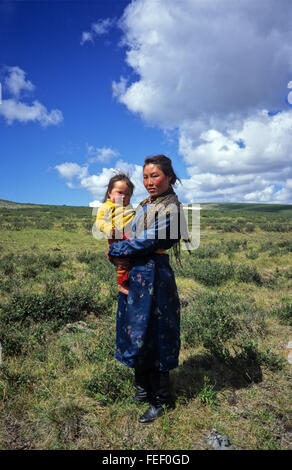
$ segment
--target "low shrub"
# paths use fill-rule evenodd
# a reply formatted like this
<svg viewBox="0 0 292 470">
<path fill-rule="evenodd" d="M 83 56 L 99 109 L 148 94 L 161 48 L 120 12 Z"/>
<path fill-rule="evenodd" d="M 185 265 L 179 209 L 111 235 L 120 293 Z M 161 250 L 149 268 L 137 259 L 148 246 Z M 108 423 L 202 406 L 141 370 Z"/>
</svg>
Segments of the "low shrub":
<svg viewBox="0 0 292 470">
<path fill-rule="evenodd" d="M 12 253 L 10 253 L 0 258 L 0 271 L 5 275 L 10 275 L 14 273 L 15 271 L 15 255 Z"/>
<path fill-rule="evenodd" d="M 24 387 L 32 390 L 34 385 L 36 381 L 36 377 L 30 372 L 21 372 L 14 370 L 10 367 L 6 365 L 2 364 L 0 367 L 0 379 L 6 383 L 7 387 L 6 395 L 16 395 L 19 393 L 19 389 Z"/>
<path fill-rule="evenodd" d="M 38 349 L 45 353 L 47 338 L 50 333 L 54 328 L 54 325 L 46 322 L 38 323 L 31 322 L 29 326 L 22 325 L 18 322 L 8 322 L 0 321 L 0 340 L 2 347 L 3 356 L 16 356 L 20 354 L 24 355 L 28 353 L 30 354 Z"/>
<path fill-rule="evenodd" d="M 60 253 L 56 253 L 58 254 L 41 254 L 39 257 L 39 262 L 42 266 L 50 269 L 54 269 L 60 267 L 61 265 L 65 260 L 65 256 Z"/>
<path fill-rule="evenodd" d="M 260 275 L 255 267 L 251 265 L 247 265 L 241 264 L 236 267 L 235 272 L 235 276 L 239 281 L 244 282 L 252 282 L 258 285 L 261 285 L 263 281 L 261 275 Z"/>
<path fill-rule="evenodd" d="M 206 293 L 202 294 L 189 306 L 188 310 L 182 318 L 182 336 L 183 340 L 187 345 L 192 347 L 197 344 L 201 343 L 206 349 L 216 356 L 222 358 L 230 355 L 227 347 L 227 343 L 230 339 L 235 338 L 240 329 L 240 323 L 238 317 L 239 312 L 250 310 L 250 305 L 243 304 L 241 300 L 227 293 L 217 293 Z"/>
<path fill-rule="evenodd" d="M 210 244 L 203 246 L 199 246 L 194 252 L 194 256 L 197 258 L 201 259 L 210 258 L 217 258 L 219 257 L 222 250 L 222 247 L 218 244 Z"/>
<path fill-rule="evenodd" d="M 254 380 L 258 377 L 259 371 L 259 366 L 264 366 L 273 371 L 277 370 L 281 370 L 283 367 L 283 358 L 274 353 L 269 349 L 263 350 L 265 351 L 260 351 L 257 341 L 255 341 L 249 338 L 244 338 L 241 342 L 237 342 L 235 349 L 237 349 L 237 353 L 231 358 L 230 363 L 233 367 L 238 369 L 244 374 L 248 374 L 250 379 Z"/>
<path fill-rule="evenodd" d="M 223 262 L 219 262 L 206 260 L 200 260 L 191 257 L 184 260 L 180 265 L 176 264 L 175 270 L 178 275 L 185 277 L 192 277 L 196 280 L 208 286 L 216 286 L 221 284 L 225 281 L 232 278 L 234 274 L 234 268 L 232 264 L 228 264 Z"/>
<path fill-rule="evenodd" d="M 226 242 L 225 242 L 223 246 L 224 246 L 224 252 L 228 254 L 230 253 L 234 253 L 238 251 L 242 245 L 244 243 L 239 240 L 230 240 Z"/>
<path fill-rule="evenodd" d="M 199 393 L 198 395 L 201 400 L 203 404 L 208 406 L 212 409 L 216 408 L 217 404 L 217 395 L 213 385 L 210 382 L 210 380 L 208 376 L 204 376 L 204 385 L 202 389 Z"/>
<path fill-rule="evenodd" d="M 101 365 L 103 366 L 94 373 L 92 378 L 85 381 L 84 384 L 85 389 L 88 395 L 98 400 L 104 405 L 123 400 L 128 399 L 133 392 L 132 389 L 133 388 L 132 383 L 133 382 L 132 375 L 128 368 L 119 365 L 115 362 L 111 361 L 107 361 Z"/>
<path fill-rule="evenodd" d="M 278 245 L 280 248 L 284 248 L 286 252 L 291 252 L 292 250 L 292 240 L 284 240 L 280 242 L 279 241 Z"/>
<path fill-rule="evenodd" d="M 22 273 L 23 278 L 34 278 L 38 276 L 39 270 L 37 266 L 35 265 L 28 265 L 23 268 Z"/>
<path fill-rule="evenodd" d="M 88 269 L 90 273 L 97 276 L 100 281 L 104 281 L 109 285 L 113 287 L 116 283 L 116 276 L 117 276 L 115 267 L 105 258 L 107 257 L 103 257 L 103 259 L 95 260 L 89 263 L 88 265 Z M 116 289 L 113 289 L 114 295 L 116 295 Z"/>
<path fill-rule="evenodd" d="M 47 253 L 36 254 L 31 253 L 27 254 L 23 254 L 19 259 L 19 264 L 25 267 L 29 267 L 34 266 L 42 269 L 47 268 L 52 269 L 60 267 L 65 260 L 65 256 L 60 253 L 55 253 L 51 254 Z"/>
<path fill-rule="evenodd" d="M 79 357 L 76 352 L 72 351 L 72 350 L 68 344 L 62 344 L 60 348 L 61 352 L 61 356 L 63 361 L 66 368 L 73 368 L 81 362 Z"/>
<path fill-rule="evenodd" d="M 244 227 L 245 231 L 249 233 L 252 232 L 256 231 L 255 230 L 255 224 L 251 223 L 248 222 Z"/>
<path fill-rule="evenodd" d="M 264 223 L 260 225 L 260 227 L 263 231 L 270 232 L 288 232 L 292 231 L 292 224 L 286 223 L 276 222 L 272 223 Z"/>
<path fill-rule="evenodd" d="M 116 297 L 116 289 L 114 289 L 114 284 L 116 284 L 116 270 L 114 265 L 110 263 L 104 254 L 83 250 L 85 251 L 78 253 L 76 257 L 78 261 L 87 264 L 89 273 L 98 277 L 98 280 L 103 281 L 110 285 L 113 292 Z"/>
<path fill-rule="evenodd" d="M 282 301 L 280 306 L 272 310 L 272 314 L 280 319 L 281 323 L 292 326 L 292 302 L 290 299 L 286 299 Z"/>
<path fill-rule="evenodd" d="M 84 350 L 86 359 L 92 363 L 99 363 L 104 360 L 113 356 L 113 352 L 115 349 L 115 339 L 114 335 L 109 336 L 107 333 L 104 333 L 102 340 L 98 344 L 92 345 L 85 345 Z"/>
<path fill-rule="evenodd" d="M 284 275 L 286 279 L 292 279 L 292 269 L 290 266 L 290 269 L 285 270 Z"/>
<path fill-rule="evenodd" d="M 36 229 L 45 230 L 49 230 L 53 228 L 54 224 L 53 220 L 50 220 L 46 218 L 42 219 L 36 220 L 35 219 L 34 226 Z"/>
<path fill-rule="evenodd" d="M 85 251 L 79 252 L 76 256 L 76 258 L 79 262 L 89 264 L 92 262 L 101 260 L 101 254 L 94 252 L 86 250 L 83 250 Z"/>
<path fill-rule="evenodd" d="M 253 260 L 257 259 L 259 256 L 259 252 L 254 250 L 255 249 L 250 249 L 250 250 L 246 252 L 246 258 Z"/>
<path fill-rule="evenodd" d="M 265 242 L 261 243 L 259 251 L 260 250 L 261 252 L 265 251 L 268 251 L 270 249 L 274 246 L 272 242 L 270 241 Z"/>
<path fill-rule="evenodd" d="M 241 232 L 242 228 L 239 224 L 237 224 L 230 222 L 230 223 L 219 225 L 218 228 L 223 232 Z"/>
<path fill-rule="evenodd" d="M 16 287 L 19 281 L 12 277 L 0 274 L 0 291 L 9 293 L 13 291 Z"/>
<path fill-rule="evenodd" d="M 175 266 L 175 271 L 177 275 L 184 277 L 191 277 L 207 286 L 217 286 L 228 280 L 233 278 L 242 282 L 252 282 L 258 285 L 262 285 L 262 279 L 260 274 L 254 266 L 242 264 L 237 266 L 231 263 L 220 262 L 201 259 L 200 260 L 193 257 L 183 259 L 182 263 Z M 233 250 L 232 246 L 231 250 Z"/>
<path fill-rule="evenodd" d="M 255 306 L 227 292 L 203 293 L 190 304 L 181 319 L 182 341 L 189 347 L 203 346 L 211 356 L 217 359 L 223 365 L 229 368 L 230 376 L 235 383 L 259 381 L 262 377 L 261 366 L 265 366 L 272 370 L 282 369 L 283 362 L 280 357 L 269 350 L 260 351 L 256 340 L 258 333 L 258 320 Z M 253 321 L 256 326 L 252 325 Z"/>
<path fill-rule="evenodd" d="M 105 313 L 100 306 L 100 299 L 98 285 L 91 283 L 85 283 L 66 290 L 52 282 L 47 284 L 45 291 L 41 293 L 36 293 L 21 290 L 13 293 L 10 299 L 6 301 L 2 304 L 2 321 L 27 323 L 28 320 L 40 321 L 56 319 L 62 324 L 69 321 L 76 321 L 82 319 L 85 313 L 91 312 L 97 314 Z"/>
<path fill-rule="evenodd" d="M 62 229 L 64 229 L 64 230 L 69 232 L 78 231 L 78 225 L 76 223 L 70 222 L 63 222 L 61 225 Z"/>
<path fill-rule="evenodd" d="M 291 252 L 292 250 L 292 244 L 291 240 L 285 240 L 273 245 L 271 244 L 268 248 L 269 252 L 269 256 L 276 256 L 281 255 L 279 256 L 285 255 Z"/>
<path fill-rule="evenodd" d="M 18 327 L 20 326 L 17 323 L 13 324 L 7 324 L 2 323 L 4 324 L 0 324 L 0 340 L 2 351 L 3 356 L 16 356 L 22 353 L 23 349 L 26 344 L 28 336 L 27 333 L 27 329 Z"/>
</svg>

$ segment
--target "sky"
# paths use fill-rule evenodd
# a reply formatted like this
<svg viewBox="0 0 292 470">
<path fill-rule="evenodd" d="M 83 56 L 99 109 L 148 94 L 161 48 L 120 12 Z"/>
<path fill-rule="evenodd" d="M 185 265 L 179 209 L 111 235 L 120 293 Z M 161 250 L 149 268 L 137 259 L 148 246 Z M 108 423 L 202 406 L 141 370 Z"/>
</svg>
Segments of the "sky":
<svg viewBox="0 0 292 470">
<path fill-rule="evenodd" d="M 0 1 L 0 199 L 43 204 L 90 205 L 102 201 L 110 177 L 120 170 L 129 174 L 135 186 L 132 202 L 137 203 L 147 196 L 142 180 L 144 157 L 163 153 L 172 159 L 174 170 L 181 180 L 175 188 L 182 203 L 225 202 L 292 203 L 292 2 L 288 0 L 45 0 Z"/>
</svg>

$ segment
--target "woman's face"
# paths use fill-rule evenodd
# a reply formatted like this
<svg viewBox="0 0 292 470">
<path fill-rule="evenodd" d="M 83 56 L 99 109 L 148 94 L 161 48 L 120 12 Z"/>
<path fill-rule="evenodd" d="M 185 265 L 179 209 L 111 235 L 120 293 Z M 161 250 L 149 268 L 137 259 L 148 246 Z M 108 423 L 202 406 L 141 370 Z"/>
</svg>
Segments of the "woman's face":
<svg viewBox="0 0 292 470">
<path fill-rule="evenodd" d="M 159 166 L 151 163 L 146 165 L 144 169 L 143 180 L 144 185 L 147 190 L 151 196 L 158 196 L 168 190 L 170 185 L 171 176 L 166 176 L 163 171 L 159 167 Z"/>
</svg>

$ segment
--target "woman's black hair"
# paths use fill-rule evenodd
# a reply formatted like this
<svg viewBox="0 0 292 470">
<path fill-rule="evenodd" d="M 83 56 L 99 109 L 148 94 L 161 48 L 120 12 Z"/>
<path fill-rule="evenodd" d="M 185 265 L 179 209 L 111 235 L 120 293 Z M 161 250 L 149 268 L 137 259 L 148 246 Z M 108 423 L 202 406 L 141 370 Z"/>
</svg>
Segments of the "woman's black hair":
<svg viewBox="0 0 292 470">
<path fill-rule="evenodd" d="M 172 166 L 172 162 L 170 158 L 169 158 L 164 155 L 160 154 L 160 155 L 151 156 L 145 158 L 143 169 L 144 169 L 146 165 L 150 164 L 154 164 L 158 166 L 163 173 L 167 176 L 171 176 L 170 184 L 173 185 L 178 181 L 181 183 L 181 181 L 177 176 L 174 171 Z"/>
<path fill-rule="evenodd" d="M 109 196 L 109 194 L 113 189 L 116 182 L 121 181 L 125 181 L 131 192 L 131 196 L 133 193 L 134 189 L 134 185 L 130 179 L 126 174 L 122 173 L 118 173 L 112 177 L 109 181 L 106 192 L 104 198 L 103 203 L 104 201 L 105 203 Z"/>
</svg>

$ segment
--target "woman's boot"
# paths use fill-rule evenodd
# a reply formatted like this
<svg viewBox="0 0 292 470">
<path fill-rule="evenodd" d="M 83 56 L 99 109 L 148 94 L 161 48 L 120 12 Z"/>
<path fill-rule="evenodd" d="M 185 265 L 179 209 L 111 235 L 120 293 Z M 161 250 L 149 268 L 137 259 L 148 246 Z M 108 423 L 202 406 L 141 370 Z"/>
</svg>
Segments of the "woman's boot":
<svg viewBox="0 0 292 470">
<path fill-rule="evenodd" d="M 138 420 L 141 423 L 147 423 L 151 422 L 161 415 L 163 414 L 164 408 L 170 409 L 174 407 L 171 397 L 170 389 L 169 372 L 155 371 L 151 371 L 150 375 L 151 395 L 150 407 L 147 410 Z"/>
<path fill-rule="evenodd" d="M 140 402 L 145 402 L 149 401 L 150 394 L 149 377 L 149 370 L 135 368 L 135 377 L 136 393 L 134 399 L 135 401 Z"/>
</svg>

